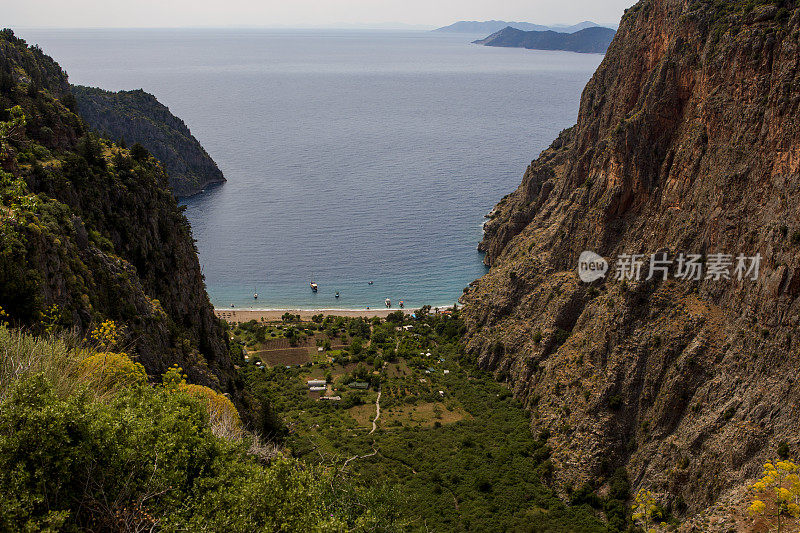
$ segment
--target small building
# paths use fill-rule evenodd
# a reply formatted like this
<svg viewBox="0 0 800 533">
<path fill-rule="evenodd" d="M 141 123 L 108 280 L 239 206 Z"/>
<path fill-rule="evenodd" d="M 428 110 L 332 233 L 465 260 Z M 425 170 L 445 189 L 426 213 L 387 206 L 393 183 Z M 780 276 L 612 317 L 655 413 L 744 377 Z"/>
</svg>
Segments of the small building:
<svg viewBox="0 0 800 533">
<path fill-rule="evenodd" d="M 325 388 L 327 385 L 327 381 L 323 379 L 317 379 L 313 380 L 308 380 L 307 382 L 307 386 L 311 389 L 315 388 L 316 387 L 320 387 Z"/>
<path fill-rule="evenodd" d="M 368 382 L 352 382 L 347 385 L 347 386 L 354 389 L 365 390 L 369 389 L 369 385 L 370 386 Z"/>
<path fill-rule="evenodd" d="M 338 401 L 341 401 L 341 397 L 337 395 L 338 396 L 321 396 L 318 400 Z"/>
<path fill-rule="evenodd" d="M 443 369 L 443 372 L 445 375 L 450 373 L 450 370 L 445 369 L 444 371 Z"/>
<path fill-rule="evenodd" d="M 326 390 L 328 388 L 325 386 L 310 386 L 309 389 L 309 391 L 314 392 L 321 392 Z"/>
</svg>

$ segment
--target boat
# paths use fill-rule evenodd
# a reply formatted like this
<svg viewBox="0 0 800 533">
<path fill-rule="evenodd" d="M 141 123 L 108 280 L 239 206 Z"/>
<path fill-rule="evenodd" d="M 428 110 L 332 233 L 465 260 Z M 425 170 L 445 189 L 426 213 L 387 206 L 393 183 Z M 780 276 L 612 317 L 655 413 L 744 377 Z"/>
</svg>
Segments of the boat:
<svg viewBox="0 0 800 533">
<path fill-rule="evenodd" d="M 385 304 L 387 308 L 390 308 L 391 306 L 391 300 L 388 298 L 385 299 Z"/>
<path fill-rule="evenodd" d="M 254 293 L 253 297 L 254 299 L 258 299 L 258 294 L 255 290 L 254 288 Z"/>
<path fill-rule="evenodd" d="M 368 283 L 369 285 L 373 285 L 374 282 L 373 281 L 369 281 Z"/>
<path fill-rule="evenodd" d="M 335 298 L 339 298 L 340 297 L 340 293 L 337 291 L 335 294 Z"/>
<path fill-rule="evenodd" d="M 315 282 L 311 281 L 310 284 L 311 289 L 313 292 L 317 292 L 318 288 L 318 286 Z"/>
<path fill-rule="evenodd" d="M 400 300 L 402 301 L 399 301 L 399 306 L 401 309 L 404 308 L 404 301 Z"/>
</svg>

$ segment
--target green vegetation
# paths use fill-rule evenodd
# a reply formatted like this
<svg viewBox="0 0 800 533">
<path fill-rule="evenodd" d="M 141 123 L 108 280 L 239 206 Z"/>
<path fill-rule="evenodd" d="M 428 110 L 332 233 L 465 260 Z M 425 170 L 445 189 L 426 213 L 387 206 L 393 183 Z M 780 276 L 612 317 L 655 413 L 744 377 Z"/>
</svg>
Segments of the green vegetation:
<svg viewBox="0 0 800 533">
<path fill-rule="evenodd" d="M 104 380 L 99 387 L 84 363 L 101 355 L 92 349 L 70 344 L 69 339 L 38 339 L 0 325 L 0 531 L 70 531 L 75 529 L 101 531 L 185 530 L 196 531 L 296 531 L 393 530 L 403 525 L 397 521 L 392 492 L 382 487 L 366 489 L 354 485 L 348 475 L 298 461 L 251 435 L 218 437 L 213 408 L 186 386 L 178 368 L 165 374 L 162 385 L 151 386 L 140 380 Z"/>
<path fill-rule="evenodd" d="M 278 413 L 281 420 L 281 437 L 286 448 L 304 462 L 351 473 L 357 481 L 383 480 L 396 490 L 398 510 L 412 531 L 504 531 L 581 532 L 626 530 L 627 480 L 606 499 L 599 498 L 590 488 L 573 493 L 574 507 L 562 502 L 551 487 L 553 467 L 549 460 L 548 435 L 532 436 L 529 415 L 506 387 L 496 382 L 491 374 L 478 370 L 460 345 L 463 327 L 457 313 L 430 315 L 425 308 L 415 320 L 401 314 L 384 321 L 326 317 L 297 325 L 300 329 L 315 324 L 332 339 L 349 332 L 352 342 L 332 361 L 294 365 L 259 366 L 255 359 L 241 369 L 248 390 Z M 248 338 L 256 327 L 270 332 L 278 324 L 247 324 L 232 328 Z M 328 391 L 310 394 L 306 382 L 312 379 L 328 380 Z M 371 433 L 379 389 L 381 410 L 375 433 Z M 369 382 L 367 390 L 354 388 L 354 382 Z M 341 400 L 317 400 L 320 395 L 338 396 Z M 360 348 L 354 349 L 354 339 L 360 339 Z"/>
<path fill-rule="evenodd" d="M 31 47 L 8 30 L 0 32 L 0 257 L 0 304 L 8 313 L 11 324 L 31 328 L 36 333 L 74 328 L 83 336 L 106 318 L 121 324 L 124 343 L 137 353 L 148 372 L 158 375 L 175 361 L 183 365 L 194 382 L 226 388 L 232 375 L 225 338 L 206 296 L 189 225 L 168 188 L 167 175 L 146 150 L 126 149 L 89 132 L 77 114 L 65 72 L 37 47 Z"/>
<path fill-rule="evenodd" d="M 127 143 L 134 143 L 130 149 L 135 159 L 144 159 L 148 150 L 160 161 L 169 175 L 170 184 L 177 197 L 195 194 L 208 185 L 225 181 L 221 171 L 196 139 L 182 120 L 175 116 L 151 94 L 139 90 L 113 92 L 91 87 L 72 86 L 72 91 L 80 114 L 90 127 L 102 135 L 119 143 L 123 146 Z"/>
</svg>

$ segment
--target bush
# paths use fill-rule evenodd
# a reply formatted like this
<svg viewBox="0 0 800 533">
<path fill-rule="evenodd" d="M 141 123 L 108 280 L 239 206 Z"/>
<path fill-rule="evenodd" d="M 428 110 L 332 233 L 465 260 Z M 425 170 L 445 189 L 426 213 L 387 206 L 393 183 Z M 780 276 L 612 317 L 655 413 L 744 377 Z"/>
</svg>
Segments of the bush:
<svg viewBox="0 0 800 533">
<path fill-rule="evenodd" d="M 182 384 L 178 389 L 202 402 L 208 415 L 212 430 L 216 436 L 231 438 L 237 438 L 241 436 L 242 432 L 242 425 L 241 420 L 235 407 L 231 400 L 224 395 L 204 386 L 191 384 Z"/>
<path fill-rule="evenodd" d="M 132 361 L 126 353 L 105 352 L 93 353 L 80 361 L 80 367 L 84 373 L 84 377 L 95 390 L 104 392 L 117 389 L 121 387 L 128 387 L 136 385 L 144 385 L 147 381 L 147 376 L 144 367 L 139 363 Z"/>
<path fill-rule="evenodd" d="M 310 467 L 280 455 L 266 468 L 246 453 L 246 443 L 224 441 L 212 435 L 205 407 L 190 395 L 169 387 L 137 387 L 125 390 L 105 402 L 94 401 L 86 394 L 73 394 L 61 400 L 42 373 L 18 381 L 10 397 L 0 404 L 0 531 L 76 530 L 111 531 L 127 530 L 282 531 L 359 529 L 393 519 L 386 500 L 376 502 L 376 512 L 366 510 L 362 502 L 370 492 L 350 485 L 347 480 L 334 484 L 320 467 Z"/>
</svg>

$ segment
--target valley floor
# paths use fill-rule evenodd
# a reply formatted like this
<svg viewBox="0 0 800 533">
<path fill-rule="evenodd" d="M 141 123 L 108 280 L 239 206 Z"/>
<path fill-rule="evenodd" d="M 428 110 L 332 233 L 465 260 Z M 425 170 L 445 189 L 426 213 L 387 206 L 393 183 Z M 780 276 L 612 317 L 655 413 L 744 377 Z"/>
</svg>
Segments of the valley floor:
<svg viewBox="0 0 800 533">
<path fill-rule="evenodd" d="M 612 531 L 589 505 L 571 507 L 562 502 L 549 486 L 551 467 L 546 435 L 533 436 L 528 413 L 504 385 L 495 381 L 493 376 L 474 367 L 460 349 L 457 318 L 439 316 L 398 323 L 337 318 L 330 317 L 318 324 L 304 322 L 232 325 L 233 336 L 247 346 L 248 360 L 240 370 L 249 390 L 269 401 L 285 426 L 284 447 L 302 461 L 323 466 L 372 486 L 382 486 L 396 496 L 391 497 L 412 531 Z M 302 332 L 295 344 L 327 344 L 329 349 L 311 349 L 309 358 L 302 363 L 275 358 L 275 350 L 263 350 L 282 341 L 277 336 L 289 328 Z M 324 390 L 310 390 L 310 382 Z M 262 360 L 261 352 L 273 356 Z"/>
</svg>

